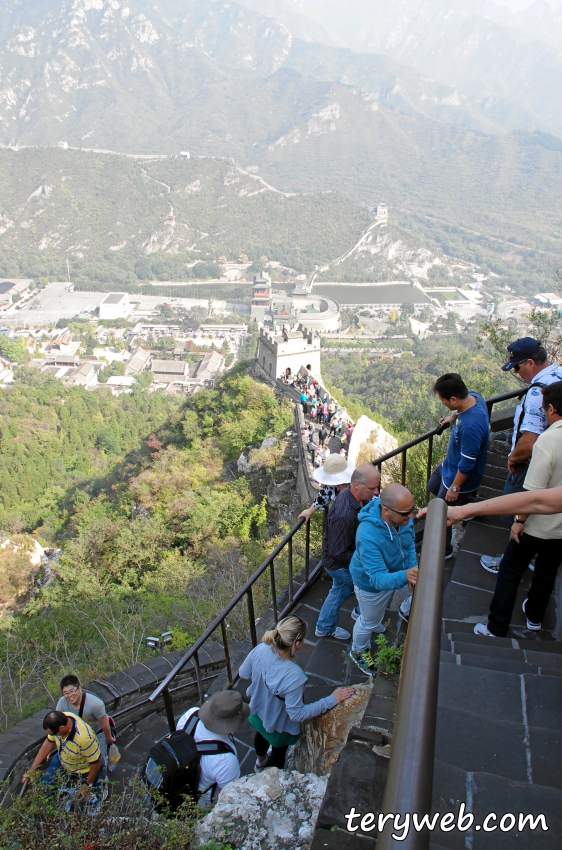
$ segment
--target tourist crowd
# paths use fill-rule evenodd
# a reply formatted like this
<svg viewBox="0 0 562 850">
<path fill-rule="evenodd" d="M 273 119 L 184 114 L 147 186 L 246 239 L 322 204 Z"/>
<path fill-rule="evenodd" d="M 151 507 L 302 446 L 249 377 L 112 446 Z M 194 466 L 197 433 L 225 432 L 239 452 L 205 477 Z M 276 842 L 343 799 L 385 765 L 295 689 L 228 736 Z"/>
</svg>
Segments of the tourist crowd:
<svg viewBox="0 0 562 850">
<path fill-rule="evenodd" d="M 537 340 L 527 337 L 511 343 L 504 371 L 514 370 L 530 386 L 516 412 L 503 497 L 481 501 L 476 494 L 484 476 L 490 436 L 489 410 L 481 396 L 467 387 L 459 374 L 449 372 L 436 380 L 433 390 L 449 413 L 439 421 L 452 428 L 446 455 L 429 478 L 428 491 L 449 505 L 445 558 L 453 557 L 451 525 L 475 516 L 502 514 L 511 524 L 510 540 L 502 556 L 481 558 L 482 567 L 498 576 L 487 623 L 476 623 L 474 632 L 490 637 L 507 635 L 521 577 L 529 566 L 535 571 L 523 608 L 529 630 L 540 630 L 562 556 L 562 368 L 548 362 L 546 350 Z M 381 489 L 381 474 L 373 464 L 352 465 L 343 450 L 330 454 L 328 442 L 336 437 L 349 446 L 354 427 L 306 369 L 294 377 L 288 369 L 281 378 L 298 388 L 307 422 L 305 432 L 315 457 L 314 477 L 321 486 L 314 503 L 299 515 L 307 522 L 317 509 L 325 512 L 322 545 L 322 564 L 333 583 L 317 617 L 315 636 L 351 642 L 349 658 L 368 676 L 376 670 L 371 651 L 371 635 L 385 632 L 385 613 L 395 590 L 406 591 L 398 612 L 407 623 L 418 574 L 414 520 L 428 509 L 417 511 L 411 491 L 399 483 L 390 483 Z M 287 748 L 297 742 L 302 722 L 325 712 L 354 695 L 354 687 L 338 687 L 329 695 L 306 705 L 303 698 L 307 677 L 295 660 L 304 645 L 308 626 L 302 618 L 292 615 L 280 620 L 248 655 L 238 671 L 241 678 L 249 680 L 249 708 L 236 690 L 216 693 L 199 708 L 191 708 L 178 720 L 178 733 L 190 735 L 200 755 L 197 796 L 211 804 L 217 791 L 239 776 L 240 768 L 233 736 L 247 719 L 254 730 L 255 770 L 284 767 Z M 50 785 L 59 774 L 72 776 L 84 794 L 102 781 L 116 732 L 101 700 L 84 690 L 72 674 L 61 679 L 62 698 L 42 721 L 48 735 L 25 776 L 29 776 L 52 755 L 40 781 Z M 353 634 L 338 624 L 342 607 L 354 593 L 356 604 L 351 611 Z M 175 733 L 168 737 L 168 747 L 173 746 Z"/>
</svg>

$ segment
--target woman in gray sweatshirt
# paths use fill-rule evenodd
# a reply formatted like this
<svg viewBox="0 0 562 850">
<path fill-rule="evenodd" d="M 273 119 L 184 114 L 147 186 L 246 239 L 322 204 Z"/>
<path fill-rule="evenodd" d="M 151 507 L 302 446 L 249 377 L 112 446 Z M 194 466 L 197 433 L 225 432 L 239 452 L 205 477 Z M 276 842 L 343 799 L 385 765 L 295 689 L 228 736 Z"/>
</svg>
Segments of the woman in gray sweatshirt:
<svg viewBox="0 0 562 850">
<path fill-rule="evenodd" d="M 329 696 L 307 705 L 303 704 L 303 692 L 308 677 L 293 659 L 295 655 L 303 644 L 307 629 L 307 622 L 296 616 L 288 616 L 280 621 L 275 628 L 266 632 L 261 643 L 251 651 L 239 669 L 239 677 L 252 680 L 247 692 L 250 697 L 250 713 L 249 721 L 256 731 L 254 742 L 257 758 L 255 769 L 260 770 L 273 766 L 283 769 L 288 746 L 298 741 L 300 723 L 327 711 L 354 694 L 354 687 L 339 687 Z M 271 746 L 271 754 L 267 755 Z"/>
</svg>

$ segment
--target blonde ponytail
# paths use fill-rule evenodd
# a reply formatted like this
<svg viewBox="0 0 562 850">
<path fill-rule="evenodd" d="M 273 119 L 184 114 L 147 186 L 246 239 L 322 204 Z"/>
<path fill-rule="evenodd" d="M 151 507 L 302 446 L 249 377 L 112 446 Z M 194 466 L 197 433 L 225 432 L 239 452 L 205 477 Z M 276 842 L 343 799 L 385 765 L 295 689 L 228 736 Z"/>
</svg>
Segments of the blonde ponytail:
<svg viewBox="0 0 562 850">
<path fill-rule="evenodd" d="M 269 645 L 274 649 L 283 651 L 289 658 L 293 658 L 296 651 L 295 647 L 296 643 L 304 640 L 307 629 L 307 623 L 299 617 L 291 615 L 280 620 L 275 628 L 266 632 L 261 641 Z"/>
</svg>

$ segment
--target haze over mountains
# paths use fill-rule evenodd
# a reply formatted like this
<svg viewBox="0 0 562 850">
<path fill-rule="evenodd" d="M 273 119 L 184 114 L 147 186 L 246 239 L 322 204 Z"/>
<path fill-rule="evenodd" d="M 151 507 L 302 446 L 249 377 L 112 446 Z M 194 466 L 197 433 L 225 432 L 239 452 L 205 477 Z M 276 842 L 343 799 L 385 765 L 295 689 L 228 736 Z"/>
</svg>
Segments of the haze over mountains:
<svg viewBox="0 0 562 850">
<path fill-rule="evenodd" d="M 140 154 L 189 152 L 193 155 L 233 158 L 241 166 L 255 170 L 278 189 L 290 192 L 342 192 L 368 209 L 383 199 L 401 216 L 401 225 L 428 235 L 436 218 L 440 228 L 456 228 L 460 241 L 451 247 L 462 252 L 467 241 L 499 239 L 522 280 L 527 270 L 547 269 L 562 250 L 562 139 L 562 39 L 562 13 L 541 2 L 519 14 L 480 0 L 470 5 L 461 0 L 266 0 L 243 0 L 237 3 L 208 0 L 142 0 L 126 5 L 113 0 L 37 0 L 33 3 L 7 0 L 1 9 L 0 142 L 6 146 L 71 146 Z M 39 180 L 45 171 L 39 151 L 35 166 Z M 12 221 L 16 212 L 5 205 L 0 211 Z M 9 162 L 3 162 L 2 173 L 9 175 Z M 523 254 L 510 244 L 523 244 Z"/>
</svg>

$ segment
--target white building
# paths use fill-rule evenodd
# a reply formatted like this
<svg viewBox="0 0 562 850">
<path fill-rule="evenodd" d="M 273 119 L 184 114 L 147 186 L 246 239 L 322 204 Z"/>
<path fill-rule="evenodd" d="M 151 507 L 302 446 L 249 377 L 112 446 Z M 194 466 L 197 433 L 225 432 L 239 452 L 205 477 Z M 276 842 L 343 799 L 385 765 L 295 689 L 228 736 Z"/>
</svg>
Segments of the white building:
<svg viewBox="0 0 562 850">
<path fill-rule="evenodd" d="M 124 318 L 128 318 L 132 312 L 132 307 L 127 293 L 110 293 L 101 302 L 99 308 L 99 316 L 100 320 L 112 320 Z"/>
</svg>

